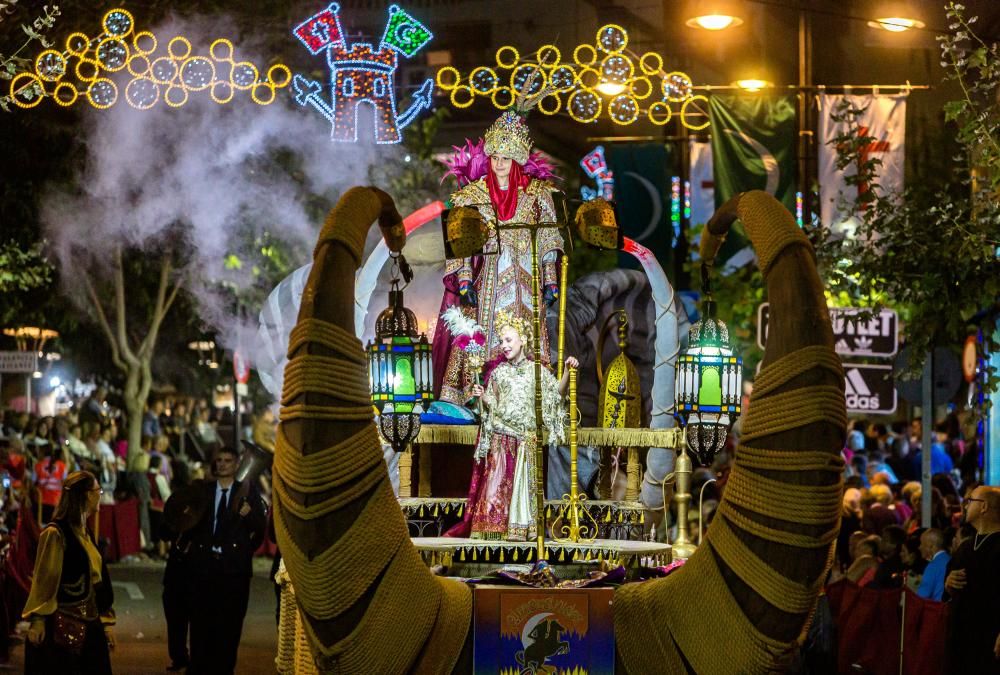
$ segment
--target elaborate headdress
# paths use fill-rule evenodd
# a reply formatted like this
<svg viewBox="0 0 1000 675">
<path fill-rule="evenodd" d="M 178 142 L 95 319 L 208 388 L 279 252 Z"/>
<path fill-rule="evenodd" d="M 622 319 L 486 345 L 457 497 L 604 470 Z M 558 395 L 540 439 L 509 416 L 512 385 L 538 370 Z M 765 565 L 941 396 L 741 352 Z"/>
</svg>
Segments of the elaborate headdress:
<svg viewBox="0 0 1000 675">
<path fill-rule="evenodd" d="M 554 174 L 554 168 L 539 151 L 531 152 L 533 143 L 525 119 L 528 113 L 540 100 L 553 91 L 551 85 L 544 87 L 532 94 L 527 93 L 533 89 L 538 73 L 527 76 L 518 89 L 518 94 L 511 109 L 504 112 L 486 131 L 484 142 L 481 138 L 477 144 L 467 140 L 464 148 L 454 147 L 455 155 L 445 163 L 449 170 L 444 176 L 455 175 L 461 187 L 487 175 L 490 156 L 501 155 L 510 158 L 522 167 L 525 175 L 541 180 L 551 180 L 558 177 Z"/>
<path fill-rule="evenodd" d="M 521 115 L 509 109 L 501 115 L 485 133 L 485 151 L 488 156 L 501 156 L 508 157 L 523 166 L 528 160 L 532 143 L 528 127 Z"/>
<path fill-rule="evenodd" d="M 495 314 L 494 329 L 498 339 L 505 328 L 510 328 L 516 331 L 520 336 L 525 347 L 526 352 L 531 344 L 533 337 L 533 333 L 530 321 L 522 318 L 506 310 L 502 309 Z"/>
</svg>

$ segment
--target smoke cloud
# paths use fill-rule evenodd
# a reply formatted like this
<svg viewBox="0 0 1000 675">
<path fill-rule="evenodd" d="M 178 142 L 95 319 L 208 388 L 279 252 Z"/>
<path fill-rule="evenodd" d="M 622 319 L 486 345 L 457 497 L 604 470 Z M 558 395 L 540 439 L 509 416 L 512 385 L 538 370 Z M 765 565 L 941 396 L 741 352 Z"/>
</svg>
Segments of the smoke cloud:
<svg viewBox="0 0 1000 675">
<path fill-rule="evenodd" d="M 87 160 L 72 190 L 54 186 L 46 192 L 42 214 L 43 226 L 69 292 L 79 292 L 79 275 L 95 268 L 110 269 L 114 245 L 139 249 L 153 257 L 178 229 L 185 231 L 185 257 L 178 260 L 187 290 L 195 296 L 202 320 L 218 332 L 219 340 L 227 347 L 250 344 L 259 307 L 247 308 L 247 318 L 237 317 L 222 284 L 244 290 L 254 283 L 252 270 L 261 253 L 247 244 L 265 233 L 286 242 L 293 252 L 292 269 L 309 261 L 322 216 L 309 211 L 308 204 L 319 196 L 331 201 L 348 186 L 368 183 L 369 169 L 378 162 L 396 161 L 403 151 L 391 146 L 377 146 L 361 128 L 357 144 L 331 143 L 329 123 L 313 110 L 295 105 L 289 88 L 279 90 L 274 104 L 257 106 L 246 92 L 237 92 L 231 104 L 214 104 L 207 91 L 192 92 L 186 105 L 176 109 L 159 102 L 152 110 L 136 110 L 122 100 L 108 110 L 89 110 L 81 129 Z M 163 46 L 176 34 L 190 38 L 196 54 L 205 54 L 212 40 L 226 34 L 218 28 L 229 23 L 214 17 L 201 21 L 174 21 L 153 31 Z M 251 60 L 264 72 L 270 59 L 237 43 L 236 60 Z M 238 269 L 225 263 L 228 253 L 238 253 L 243 263 Z M 128 77 L 125 70 L 118 89 L 122 93 Z"/>
</svg>

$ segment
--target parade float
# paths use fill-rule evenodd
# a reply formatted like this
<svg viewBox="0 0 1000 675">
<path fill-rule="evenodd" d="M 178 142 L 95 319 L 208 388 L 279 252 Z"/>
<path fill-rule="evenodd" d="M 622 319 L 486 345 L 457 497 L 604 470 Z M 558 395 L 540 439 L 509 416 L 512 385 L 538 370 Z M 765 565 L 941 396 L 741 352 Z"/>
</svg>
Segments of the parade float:
<svg viewBox="0 0 1000 675">
<path fill-rule="evenodd" d="M 283 559 L 278 671 L 301 673 L 769 672 L 783 668 L 808 626 L 831 558 L 839 515 L 845 410 L 844 381 L 810 244 L 787 209 L 763 191 L 739 194 L 720 208 L 701 235 L 702 289 L 710 292 L 714 258 L 732 223 L 741 221 L 768 284 L 771 334 L 717 518 L 700 545 L 687 532 L 692 465 L 711 461 L 741 410 L 741 363 L 709 292 L 681 350 L 679 302 L 653 254 L 622 235 L 612 205 L 599 196 L 578 206 L 547 181 L 519 114 L 533 105 L 543 116 L 565 111 L 578 123 L 606 117 L 621 126 L 641 117 L 659 126 L 676 116 L 688 130 L 707 127 L 690 77 L 665 70 L 659 54 L 631 55 L 625 29 L 608 24 L 564 61 L 557 47 L 545 44 L 528 60 L 510 45 L 466 75 L 445 66 L 433 80 L 459 110 L 482 97 L 504 112 L 486 137 L 481 153 L 530 168 L 501 195 L 490 184 L 500 169 L 468 168 L 479 146 L 467 144 L 461 172 L 468 180 L 451 198 L 400 216 L 390 195 L 376 188 L 353 188 L 344 193 L 322 227 L 312 262 L 277 287 L 261 317 L 261 341 L 273 364 L 260 375 L 280 395 L 281 413 L 273 470 L 275 530 Z M 161 54 L 155 34 L 136 30 L 129 11 L 108 11 L 97 38 L 74 32 L 61 51 L 46 51 L 9 83 L 11 100 L 28 109 L 49 97 L 62 107 L 84 101 L 101 110 L 123 100 L 140 111 L 163 103 L 178 108 L 199 91 L 221 105 L 243 91 L 258 105 L 270 105 L 283 87 L 329 120 L 334 143 L 357 140 L 357 109 L 364 102 L 376 109 L 375 143 L 390 144 L 429 102 L 433 84 L 425 82 L 400 115 L 392 82 L 400 58 L 410 58 L 433 38 L 421 22 L 394 4 L 379 44 L 348 43 L 335 2 L 295 28 L 294 34 L 312 55 L 325 54 L 331 75 L 327 86 L 274 64 L 263 75 L 222 37 L 198 55 L 187 38 L 173 37 Z M 525 428 L 499 430 L 516 439 L 529 523 L 494 537 L 438 537 L 474 506 L 458 497 L 433 495 L 434 447 L 448 447 L 450 471 L 464 473 L 490 419 L 467 401 L 468 379 L 456 382 L 458 417 L 434 408 L 443 386 L 435 351 L 465 351 L 460 370 L 475 373 L 496 349 L 495 289 L 479 287 L 476 267 L 505 259 L 517 279 L 513 314 L 496 328 L 516 327 L 529 353 Z M 635 384 L 640 375 L 627 356 L 628 327 L 639 318 L 610 309 L 588 325 L 616 324 L 620 354 L 604 369 L 578 371 L 566 361 L 568 273 L 578 246 L 619 250 L 638 259 L 650 288 L 654 310 L 650 393 Z M 440 218 L 452 303 L 483 335 L 425 334 L 402 296 L 411 272 L 403 254 L 407 235 Z M 577 481 L 580 447 L 625 449 L 627 477 L 623 499 L 589 499 Z M 670 485 L 676 507 L 677 533 L 667 545 L 646 536 L 651 511 Z M 597 426 L 579 425 L 579 379 L 600 380 Z M 388 262 L 393 271 L 388 306 L 380 310 L 369 340 L 364 328 L 378 277 Z M 566 490 L 546 490 L 545 463 L 562 446 L 569 454 Z M 560 382 L 565 373 L 569 391 L 565 411 L 546 420 L 545 381 Z M 367 230 L 378 221 L 383 241 L 365 257 Z M 556 307 L 554 331 L 543 316 L 545 304 Z M 611 176 L 597 171 L 602 194 Z"/>
<path fill-rule="evenodd" d="M 653 254 L 620 233 L 613 206 L 601 198 L 573 205 L 531 161 L 524 119 L 508 110 L 487 133 L 485 142 L 466 144 L 449 167 L 466 180 L 448 202 L 435 202 L 403 218 L 389 195 L 376 188 L 355 188 L 345 194 L 326 220 L 312 263 L 277 288 L 261 317 L 262 335 L 274 357 L 271 386 L 281 386 L 281 425 L 274 466 L 275 526 L 283 558 L 279 672 L 762 672 L 781 667 L 810 621 L 836 532 L 844 424 L 843 381 L 809 244 L 788 210 L 762 191 L 740 195 L 721 208 L 702 236 L 703 318 L 690 327 L 686 348 L 680 350 L 678 302 Z M 617 323 L 621 356 L 587 377 L 600 380 L 598 427 L 578 425 L 577 370 L 564 360 L 568 268 L 581 245 L 617 250 L 636 256 L 645 271 L 656 308 L 652 400 L 645 402 L 626 352 L 629 316 L 614 310 L 595 320 Z M 701 546 L 687 532 L 693 465 L 712 461 L 742 409 L 741 363 L 710 293 L 714 257 L 732 222 L 741 220 L 768 280 L 774 316 L 765 361 L 719 514 Z M 529 500 L 511 511 L 509 530 L 451 537 L 476 505 L 471 500 L 433 494 L 436 447 L 447 448 L 446 471 L 473 476 L 469 495 L 477 495 L 477 468 L 468 466 L 487 432 L 515 437 L 519 465 L 497 480 L 527 481 Z M 497 63 L 514 71 L 509 88 L 481 68 L 464 84 L 459 72 L 438 73 L 438 85 L 456 97 L 488 95 L 497 107 L 522 110 L 526 101 L 553 111 L 553 96 L 584 117 L 599 115 L 578 72 L 560 84 L 559 67 L 519 69 L 518 54 L 500 50 Z M 470 396 L 497 347 L 512 307 L 523 343 L 531 350 L 527 427 L 500 429 Z M 403 297 L 413 274 L 403 254 L 406 236 L 440 217 L 446 259 L 442 316 L 452 319 L 430 339 Z M 635 96 L 654 73 L 662 75 L 663 104 L 647 110 L 654 122 L 676 94 L 683 113 L 693 101 L 689 81 L 644 57 L 641 76 L 624 66 L 625 31 L 612 25 L 598 31 L 598 46 L 606 52 L 599 79 L 618 78 L 629 93 L 606 110 L 620 125 L 636 119 Z M 625 499 L 589 499 L 576 479 L 579 447 L 627 449 Z M 649 537 L 647 488 L 664 495 L 671 486 L 678 532 L 667 545 Z M 527 170 L 510 178 L 533 209 L 503 203 L 490 158 L 496 154 Z M 561 445 L 569 451 L 569 478 L 566 492 L 546 490 L 544 466 Z M 569 397 L 560 427 L 552 425 L 545 381 L 560 381 L 566 366 Z M 364 334 L 376 281 L 387 263 L 391 269 L 388 306 L 375 309 L 374 333 Z M 384 239 L 364 257 L 367 228 L 377 219 Z M 597 59 L 574 53 L 585 82 Z M 720 654 L 709 635 L 722 631 L 734 647 Z M 517 291 L 497 310 L 503 280 Z M 514 511 L 531 514 L 529 526 L 513 528 Z M 554 331 L 545 324 L 545 305 L 557 307 Z M 478 153 L 490 168 L 469 171 Z M 649 449 L 642 479 L 639 448 Z M 292 329 L 287 300 L 297 312 Z"/>
</svg>

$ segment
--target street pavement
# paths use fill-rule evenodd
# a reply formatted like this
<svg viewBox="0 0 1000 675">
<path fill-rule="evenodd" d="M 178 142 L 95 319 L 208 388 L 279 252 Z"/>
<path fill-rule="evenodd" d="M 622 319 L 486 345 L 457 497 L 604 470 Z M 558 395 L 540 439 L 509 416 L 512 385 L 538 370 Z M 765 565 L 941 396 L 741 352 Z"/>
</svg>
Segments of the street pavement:
<svg viewBox="0 0 1000 675">
<path fill-rule="evenodd" d="M 112 664 L 115 675 L 149 675 L 165 673 L 169 661 L 166 644 L 166 626 L 163 617 L 161 598 L 163 563 L 151 561 L 111 564 L 110 570 L 115 592 L 115 607 L 118 619 L 116 630 L 117 647 L 112 653 Z M 239 675 L 274 674 L 277 638 L 275 615 L 276 601 L 272 583 L 268 577 L 271 559 L 259 558 L 254 561 L 254 577 L 252 581 L 248 613 L 245 621 L 236 670 Z M 0 667 L 0 672 L 23 672 L 24 646 L 15 644 L 12 648 L 12 663 L 6 668 Z"/>
</svg>

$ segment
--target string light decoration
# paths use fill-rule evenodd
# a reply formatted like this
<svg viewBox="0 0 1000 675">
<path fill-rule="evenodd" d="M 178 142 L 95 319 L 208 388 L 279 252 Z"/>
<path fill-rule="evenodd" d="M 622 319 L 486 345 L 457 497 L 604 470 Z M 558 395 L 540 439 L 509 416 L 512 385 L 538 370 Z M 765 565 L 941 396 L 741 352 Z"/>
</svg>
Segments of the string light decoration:
<svg viewBox="0 0 1000 675">
<path fill-rule="evenodd" d="M 674 241 L 677 242 L 681 234 L 681 179 L 678 175 L 671 178 L 671 200 L 670 217 L 673 231 Z"/>
<path fill-rule="evenodd" d="M 706 97 L 694 95 L 694 84 L 688 75 L 679 71 L 665 72 L 662 55 L 649 51 L 640 56 L 628 51 L 628 32 L 620 25 L 608 24 L 598 30 L 593 44 L 580 44 L 572 51 L 571 60 L 565 60 L 556 45 L 546 44 L 524 58 L 515 47 L 506 44 L 495 52 L 494 64 L 477 66 L 466 75 L 450 65 L 437 70 L 435 81 L 438 87 L 449 96 L 451 105 L 460 109 L 470 107 L 479 97 L 487 99 L 499 110 L 511 108 L 522 85 L 530 84 L 531 94 L 548 90 L 537 106 L 542 114 L 552 115 L 563 111 L 579 123 L 592 123 L 604 115 L 618 125 L 629 125 L 642 118 L 658 126 L 668 124 L 676 114 L 682 125 L 693 130 L 705 129 L 709 125 L 702 105 Z"/>
<path fill-rule="evenodd" d="M 613 173 L 607 165 L 603 146 L 598 145 L 579 162 L 587 176 L 594 180 L 596 184 L 596 189 L 588 186 L 581 186 L 581 196 L 584 201 L 589 201 L 600 196 L 607 201 L 613 201 L 614 195 L 614 182 Z"/>
<path fill-rule="evenodd" d="M 150 31 L 136 31 L 134 16 L 123 8 L 108 10 L 102 18 L 102 32 L 94 38 L 77 31 L 67 37 L 63 50 L 48 49 L 36 56 L 33 72 L 18 73 L 10 82 L 11 100 L 21 108 L 35 108 L 46 96 L 65 108 L 83 99 L 96 109 L 107 109 L 116 104 L 122 95 L 130 106 L 142 110 L 150 109 L 162 100 L 167 106 L 178 107 L 188 102 L 190 93 L 208 90 L 213 102 L 224 104 L 232 100 L 237 91 L 249 91 L 252 101 L 266 106 L 275 100 L 277 90 L 289 86 L 292 72 L 283 64 L 271 65 L 263 79 L 257 67 L 249 61 L 236 61 L 234 44 L 224 37 L 211 43 L 207 55 L 194 54 L 191 42 L 185 36 L 175 36 L 167 42 L 165 50 L 158 51 L 159 41 Z"/>
<path fill-rule="evenodd" d="M 419 21 L 395 4 L 389 7 L 389 18 L 377 49 L 372 44 L 360 43 L 348 45 L 341 27 L 339 4 L 331 3 L 327 8 L 310 17 L 292 31 L 313 56 L 325 51 L 330 75 L 330 98 L 324 97 L 324 86 L 297 73 L 293 81 L 296 102 L 303 106 L 312 106 L 331 123 L 331 140 L 339 142 L 354 142 L 358 140 L 357 115 L 362 104 L 368 104 L 374 111 L 374 132 L 376 144 L 399 143 L 402 139 L 400 131 L 413 121 L 421 111 L 432 107 L 433 79 L 428 78 L 413 95 L 409 107 L 401 114 L 397 113 L 395 79 L 399 55 L 410 59 L 433 39 L 432 33 Z"/>
</svg>

